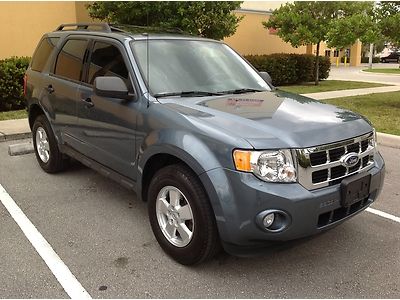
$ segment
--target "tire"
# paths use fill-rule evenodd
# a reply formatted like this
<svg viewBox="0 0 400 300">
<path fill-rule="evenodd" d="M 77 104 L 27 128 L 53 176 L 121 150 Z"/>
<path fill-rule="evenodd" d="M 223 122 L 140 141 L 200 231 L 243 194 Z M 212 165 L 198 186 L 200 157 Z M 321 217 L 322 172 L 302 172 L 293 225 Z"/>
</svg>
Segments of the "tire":
<svg viewBox="0 0 400 300">
<path fill-rule="evenodd" d="M 35 120 L 33 125 L 32 134 L 34 148 L 37 160 L 40 166 L 45 172 L 50 173 L 55 173 L 64 170 L 67 163 L 67 161 L 63 155 L 59 150 L 57 141 L 52 130 L 48 120 L 44 115 L 39 115 Z"/>
<path fill-rule="evenodd" d="M 165 167 L 157 172 L 152 179 L 148 191 L 148 209 L 149 217 L 152 229 L 155 236 L 162 249 L 175 260 L 184 265 L 191 265 L 200 263 L 210 259 L 216 255 L 221 248 L 218 235 L 215 218 L 209 200 L 197 175 L 184 165 L 177 164 Z M 173 201 L 179 196 L 180 201 Z M 190 236 L 187 232 L 192 232 L 191 237 Z"/>
</svg>

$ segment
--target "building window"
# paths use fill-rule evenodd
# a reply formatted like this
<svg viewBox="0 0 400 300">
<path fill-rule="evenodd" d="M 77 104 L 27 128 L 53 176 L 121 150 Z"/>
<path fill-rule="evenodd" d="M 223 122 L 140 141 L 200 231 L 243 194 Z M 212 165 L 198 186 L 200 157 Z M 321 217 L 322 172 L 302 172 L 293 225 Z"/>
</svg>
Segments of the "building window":
<svg viewBox="0 0 400 300">
<path fill-rule="evenodd" d="M 331 50 L 325 50 L 325 55 L 326 57 L 330 57 L 331 55 Z"/>
<path fill-rule="evenodd" d="M 334 57 L 339 57 L 339 50 L 334 50 Z"/>
</svg>

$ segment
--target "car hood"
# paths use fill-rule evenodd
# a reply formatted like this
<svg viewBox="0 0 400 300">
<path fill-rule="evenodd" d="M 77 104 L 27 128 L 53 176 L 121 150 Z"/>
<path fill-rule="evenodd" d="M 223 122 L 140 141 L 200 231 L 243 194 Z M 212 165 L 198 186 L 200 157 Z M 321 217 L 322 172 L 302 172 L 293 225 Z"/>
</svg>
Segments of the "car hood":
<svg viewBox="0 0 400 300">
<path fill-rule="evenodd" d="M 367 120 L 361 116 L 352 112 L 305 97 L 277 90 L 271 91 L 224 96 L 183 98 L 177 97 L 167 99 L 159 99 L 159 102 L 176 111 L 196 124 L 201 120 L 203 129 L 205 122 L 210 128 L 210 132 L 217 130 L 222 130 L 230 135 L 245 139 L 256 149 L 279 148 L 299 148 L 310 147 L 347 139 L 370 132 L 372 128 Z"/>
</svg>

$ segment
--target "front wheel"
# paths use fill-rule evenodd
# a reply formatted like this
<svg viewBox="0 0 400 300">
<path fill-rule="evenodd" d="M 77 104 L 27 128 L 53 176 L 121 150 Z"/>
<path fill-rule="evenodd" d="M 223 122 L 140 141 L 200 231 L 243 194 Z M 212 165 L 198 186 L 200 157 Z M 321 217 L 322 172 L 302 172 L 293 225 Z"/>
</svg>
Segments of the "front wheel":
<svg viewBox="0 0 400 300">
<path fill-rule="evenodd" d="M 182 165 L 170 165 L 158 171 L 154 176 L 150 183 L 148 195 L 148 208 L 150 221 L 153 232 L 158 242 L 165 252 L 178 262 L 185 265 L 190 265 L 199 263 L 211 258 L 218 252 L 220 246 L 215 219 L 209 200 L 198 177 L 189 169 Z"/>
</svg>

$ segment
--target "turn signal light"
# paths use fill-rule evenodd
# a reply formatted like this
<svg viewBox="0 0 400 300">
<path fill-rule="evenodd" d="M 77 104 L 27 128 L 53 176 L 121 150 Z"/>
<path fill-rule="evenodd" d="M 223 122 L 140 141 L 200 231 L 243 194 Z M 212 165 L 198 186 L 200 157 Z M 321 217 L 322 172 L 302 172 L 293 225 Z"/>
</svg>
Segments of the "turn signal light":
<svg viewBox="0 0 400 300">
<path fill-rule="evenodd" d="M 250 161 L 251 157 L 251 153 L 250 151 L 236 150 L 233 153 L 234 161 L 236 169 L 237 170 L 241 171 L 250 172 L 251 170 L 251 166 Z"/>
</svg>

